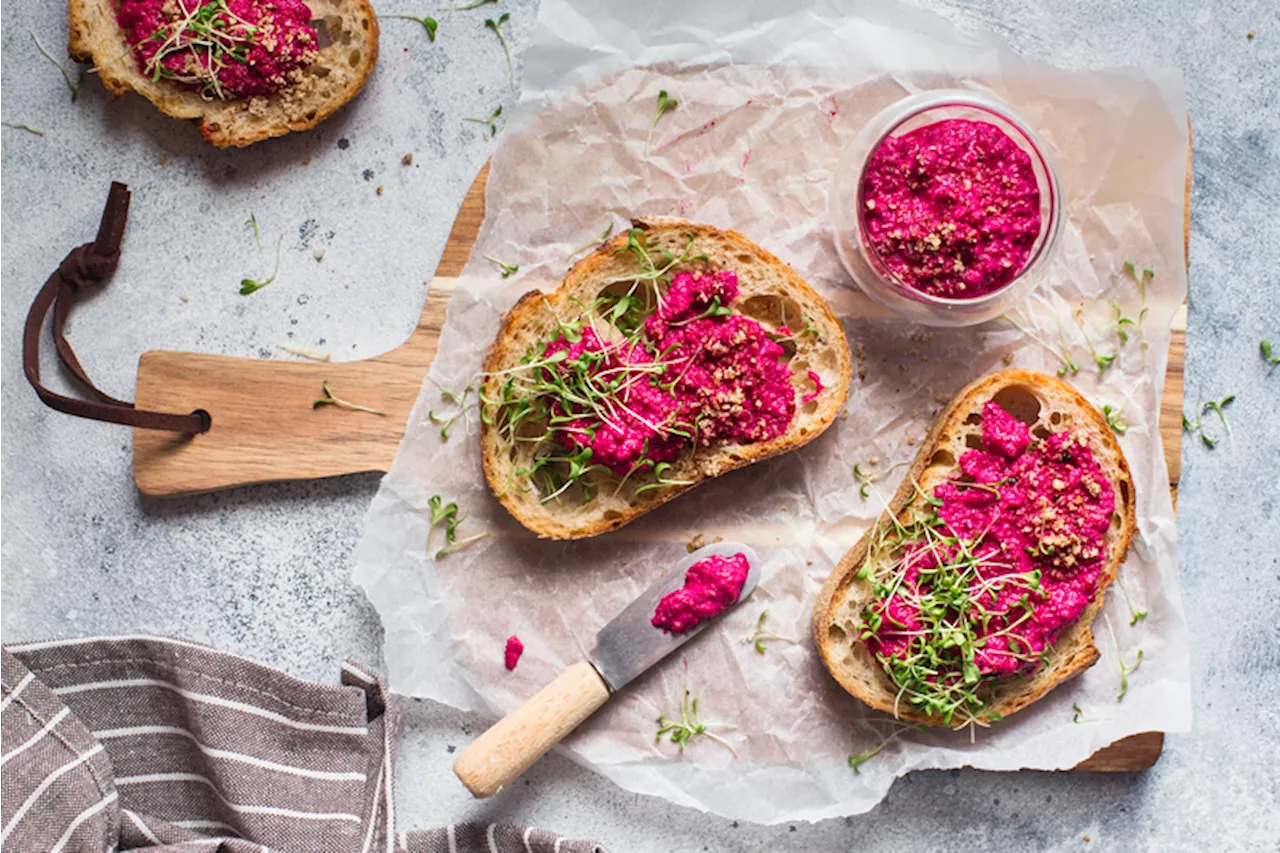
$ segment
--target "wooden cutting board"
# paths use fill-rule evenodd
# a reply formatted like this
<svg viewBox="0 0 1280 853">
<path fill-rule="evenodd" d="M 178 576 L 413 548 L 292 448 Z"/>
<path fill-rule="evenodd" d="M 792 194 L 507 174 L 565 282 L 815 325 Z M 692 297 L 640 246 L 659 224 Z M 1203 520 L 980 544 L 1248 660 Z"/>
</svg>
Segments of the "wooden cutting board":
<svg viewBox="0 0 1280 853">
<path fill-rule="evenodd" d="M 136 398 L 139 409 L 184 413 L 204 408 L 213 422 L 208 433 L 192 436 L 138 429 L 134 430 L 134 480 L 141 493 L 154 496 L 184 496 L 247 484 L 326 477 L 389 469 L 434 354 L 454 282 L 467 261 L 485 214 L 486 163 L 477 176 L 461 205 L 416 327 L 405 344 L 375 358 L 352 362 L 328 363 L 263 360 L 167 351 L 146 351 L 139 360 Z M 1186 309 L 1174 321 L 1161 414 L 1160 429 L 1175 503 L 1180 466 Z M 1161 756 L 1163 733 L 1137 734 L 1104 748 L 1075 769 L 1098 771 L 1137 771 L 1151 766 Z M 385 413 L 377 415 L 347 411 L 333 406 L 311 407 L 327 380 L 334 393 Z M 1189 228 L 1191 162 L 1189 149 L 1184 229 Z"/>
</svg>

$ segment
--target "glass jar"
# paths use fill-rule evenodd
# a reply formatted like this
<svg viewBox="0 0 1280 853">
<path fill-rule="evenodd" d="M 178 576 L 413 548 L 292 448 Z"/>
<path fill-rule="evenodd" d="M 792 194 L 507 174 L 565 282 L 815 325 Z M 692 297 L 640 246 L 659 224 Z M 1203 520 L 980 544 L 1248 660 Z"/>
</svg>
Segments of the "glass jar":
<svg viewBox="0 0 1280 853">
<path fill-rule="evenodd" d="M 843 267 L 868 296 L 905 319 L 933 326 L 954 327 L 973 325 L 995 318 L 1026 298 L 1043 279 L 1060 230 L 1062 198 L 1058 179 L 1046 148 L 1033 131 L 1011 108 L 990 96 L 964 90 L 936 90 L 913 95 L 892 104 L 873 117 L 845 149 L 833 179 L 829 203 L 833 234 Z M 911 286 L 884 263 L 868 235 L 864 174 L 872 157 L 885 140 L 948 119 L 967 119 L 992 124 L 1028 155 L 1039 192 L 1040 229 L 1018 274 L 996 290 L 973 298 L 950 298 L 928 294 Z"/>
</svg>

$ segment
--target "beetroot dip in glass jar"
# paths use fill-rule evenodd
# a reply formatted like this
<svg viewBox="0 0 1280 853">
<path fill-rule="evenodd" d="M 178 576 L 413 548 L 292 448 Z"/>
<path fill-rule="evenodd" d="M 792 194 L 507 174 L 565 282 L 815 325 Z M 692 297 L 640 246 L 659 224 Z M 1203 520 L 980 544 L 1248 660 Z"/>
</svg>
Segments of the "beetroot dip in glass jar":
<svg viewBox="0 0 1280 853">
<path fill-rule="evenodd" d="M 1006 105 L 977 93 L 946 90 L 919 94 L 894 103 L 872 119 L 847 148 L 835 176 L 830 203 L 836 246 L 846 270 L 865 293 L 887 308 L 909 320 L 937 326 L 967 326 L 995 318 L 1027 296 L 1042 279 L 1060 227 L 1061 192 L 1051 162 L 1036 135 Z"/>
</svg>

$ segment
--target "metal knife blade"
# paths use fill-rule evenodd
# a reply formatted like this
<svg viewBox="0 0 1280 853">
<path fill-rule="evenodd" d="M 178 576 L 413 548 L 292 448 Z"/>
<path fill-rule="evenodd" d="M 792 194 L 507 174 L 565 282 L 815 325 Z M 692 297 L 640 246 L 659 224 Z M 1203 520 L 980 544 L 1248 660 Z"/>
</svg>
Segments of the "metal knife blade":
<svg viewBox="0 0 1280 853">
<path fill-rule="evenodd" d="M 652 625 L 650 620 L 662 597 L 683 585 L 686 572 L 694 563 L 712 556 L 728 557 L 737 554 L 746 555 L 750 568 L 738 601 L 726 608 L 725 613 L 750 596 L 760 579 L 760 559 L 750 547 L 734 542 L 718 542 L 703 547 L 688 555 L 678 563 L 674 570 L 646 590 L 598 633 L 595 646 L 588 658 L 607 684 L 611 692 L 616 692 L 723 616 L 723 613 L 705 621 L 680 634 L 668 633 Z"/>
</svg>

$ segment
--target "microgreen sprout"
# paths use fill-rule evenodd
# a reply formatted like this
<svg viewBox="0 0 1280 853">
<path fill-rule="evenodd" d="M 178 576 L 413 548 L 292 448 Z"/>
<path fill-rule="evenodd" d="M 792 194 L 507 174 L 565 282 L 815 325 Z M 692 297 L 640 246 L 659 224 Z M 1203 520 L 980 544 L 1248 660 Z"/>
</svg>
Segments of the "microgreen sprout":
<svg viewBox="0 0 1280 853">
<path fill-rule="evenodd" d="M 28 124 L 20 122 L 4 120 L 0 121 L 0 125 L 7 127 L 23 130 L 35 135 L 43 137 L 46 133 Z"/>
<path fill-rule="evenodd" d="M 1115 408 L 1110 404 L 1105 404 L 1101 407 L 1107 424 L 1112 428 L 1115 433 L 1123 435 L 1130 428 L 1128 424 L 1122 420 L 1123 404 L 1119 408 Z"/>
<path fill-rule="evenodd" d="M 248 278 L 242 279 L 239 293 L 242 295 L 249 295 L 266 286 L 272 283 L 278 274 L 280 266 L 283 235 L 278 239 L 275 266 L 271 275 L 264 280 L 257 280 Z"/>
<path fill-rule="evenodd" d="M 1280 364 L 1280 356 L 1273 355 L 1272 344 L 1269 339 L 1262 339 L 1259 344 L 1260 352 L 1263 358 L 1268 364 L 1273 365 Z"/>
<path fill-rule="evenodd" d="M 1077 724 L 1091 722 L 1096 722 L 1091 718 L 1086 717 L 1082 708 L 1077 704 L 1073 703 L 1072 707 L 1073 711 L 1072 723 Z"/>
<path fill-rule="evenodd" d="M 678 106 L 678 101 L 673 98 L 669 98 L 666 89 L 659 91 L 657 99 L 657 107 L 648 132 L 645 149 L 645 156 L 647 157 L 651 148 L 651 144 L 654 131 L 658 123 L 666 113 L 675 110 Z"/>
<path fill-rule="evenodd" d="M 576 255 L 587 249 L 591 248 L 604 242 L 611 236 L 614 226 L 613 222 L 609 221 L 604 229 L 597 235 L 590 240 L 574 249 L 566 255 L 566 260 L 570 260 Z"/>
<path fill-rule="evenodd" d="M 1149 613 L 1145 610 L 1140 610 L 1136 609 L 1129 593 L 1122 580 L 1117 576 L 1116 580 L 1117 584 L 1121 591 L 1124 598 L 1131 617 L 1130 624 L 1131 627 L 1136 626 L 1137 623 L 1147 617 Z"/>
<path fill-rule="evenodd" d="M 255 214 L 251 213 L 250 218 L 245 222 L 246 226 L 250 227 L 253 233 L 257 247 L 260 253 L 264 250 L 261 238 L 259 225 Z"/>
<path fill-rule="evenodd" d="M 783 642 L 794 643 L 800 642 L 797 639 L 766 630 L 764 626 L 768 612 L 767 608 L 761 611 L 757 620 L 754 632 L 750 635 L 744 638 L 743 642 L 752 644 L 758 654 L 766 653 L 766 642 L 775 640 Z"/>
<path fill-rule="evenodd" d="M 1107 369 L 1112 366 L 1118 354 L 1118 350 L 1109 355 L 1103 355 L 1098 352 L 1093 343 L 1085 327 L 1083 320 L 1077 314 L 1077 321 L 1087 347 L 1094 360 L 1099 372 L 1099 376 L 1104 375 Z"/>
<path fill-rule="evenodd" d="M 1116 632 L 1108 616 L 1104 613 L 1104 619 L 1112 635 L 1121 674 L 1121 689 L 1116 698 L 1118 702 L 1123 701 L 1129 689 L 1128 675 L 1137 670 L 1144 658 L 1144 651 L 1139 649 L 1134 663 L 1130 665 L 1125 663 Z"/>
<path fill-rule="evenodd" d="M 1130 331 L 1135 331 L 1140 337 L 1142 334 L 1142 323 L 1149 309 L 1146 307 L 1142 307 L 1136 320 L 1125 316 L 1119 304 L 1113 302 L 1112 307 L 1116 316 L 1109 328 L 1115 329 L 1122 345 L 1128 343 Z"/>
<path fill-rule="evenodd" d="M 437 551 L 435 555 L 436 560 L 463 548 L 468 545 L 485 538 L 491 535 L 491 531 L 485 531 L 453 542 Z"/>
<path fill-rule="evenodd" d="M 1026 335 L 1060 360 L 1061 365 L 1056 372 L 1059 377 L 1063 377 L 1068 373 L 1075 374 L 1079 372 L 1080 366 L 1073 361 L 1071 347 L 1064 340 L 1061 346 L 1055 346 L 1047 342 L 1034 332 L 1017 321 L 1011 315 L 1006 313 L 1000 317 L 1007 321 L 1019 331 Z"/>
<path fill-rule="evenodd" d="M 640 494 L 651 489 L 674 486 L 692 485 L 694 481 L 671 479 L 665 477 L 666 472 L 673 467 L 671 463 L 665 462 L 659 462 L 653 468 L 655 480 L 653 483 L 643 485 L 635 489 L 635 494 Z"/>
<path fill-rule="evenodd" d="M 1147 284 L 1153 280 L 1155 276 L 1154 270 L 1148 267 L 1139 272 L 1133 261 L 1124 261 L 1123 266 L 1128 275 L 1138 284 L 1141 298 L 1145 303 L 1145 291 Z"/>
<path fill-rule="evenodd" d="M 891 733 L 870 749 L 864 752 L 849 757 L 848 762 L 855 774 L 859 774 L 861 766 L 879 753 L 891 743 L 898 739 L 901 735 L 909 731 L 924 732 L 925 726 L 918 724 L 907 724 L 899 723 Z"/>
<path fill-rule="evenodd" d="M 689 741 L 696 736 L 702 735 L 726 747 L 737 758 L 737 751 L 725 738 L 710 731 L 708 726 L 715 725 L 701 722 L 698 717 L 698 698 L 693 696 L 687 684 L 687 671 L 688 665 L 686 660 L 686 683 L 680 705 L 680 716 L 678 720 L 669 718 L 664 714 L 660 714 L 657 720 L 658 729 L 654 741 L 661 741 L 664 735 L 673 743 L 677 744 L 682 753 Z"/>
<path fill-rule="evenodd" d="M 396 19 L 414 21 L 423 26 L 431 42 L 435 41 L 438 23 L 434 18 L 427 16 L 421 17 L 405 14 L 379 14 L 378 19 Z"/>
<path fill-rule="evenodd" d="M 486 254 L 481 256 L 486 260 L 495 265 L 500 269 L 501 277 L 505 279 L 518 272 L 520 266 L 509 264 L 499 259 Z"/>
<path fill-rule="evenodd" d="M 1204 430 L 1202 421 L 1204 413 L 1215 412 L 1234 448 L 1233 434 L 1225 410 L 1235 399 L 1235 395 L 1227 395 L 1220 400 L 1201 403 L 1197 400 L 1195 421 L 1192 421 L 1184 412 L 1182 418 L 1183 428 L 1186 432 L 1199 435 L 1203 443 L 1211 449 L 1216 447 L 1220 440 L 1218 436 L 1211 436 Z"/>
<path fill-rule="evenodd" d="M 54 57 L 41 43 L 35 33 L 31 32 L 32 39 L 40 53 L 58 68 L 61 73 L 70 92 L 73 104 L 77 101 L 80 89 L 85 79 L 85 74 L 82 70 L 75 80 L 68 68 Z"/>
<path fill-rule="evenodd" d="M 281 350 L 300 357 L 320 362 L 329 362 L 331 358 L 331 354 L 326 350 L 315 349 L 300 347 L 288 344 L 277 344 L 277 348 Z"/>
<path fill-rule="evenodd" d="M 193 1 L 189 9 L 186 0 L 177 3 L 181 18 L 161 25 L 148 40 L 160 40 L 161 44 L 145 62 L 143 71 L 154 83 L 162 78 L 178 82 L 199 85 L 201 97 L 207 100 L 227 100 L 229 95 L 223 88 L 219 74 L 228 62 L 247 64 L 250 50 L 266 35 L 264 28 L 238 16 L 230 9 L 226 0 Z M 165 61 L 170 55 L 187 51 L 195 61 L 183 62 L 176 71 Z"/>
<path fill-rule="evenodd" d="M 432 538 L 435 531 L 440 525 L 444 524 L 446 542 L 452 542 L 456 536 L 456 528 L 460 521 L 457 516 L 459 509 L 457 503 L 452 501 L 445 503 L 440 495 L 433 495 L 428 498 L 428 505 L 431 512 L 431 517 L 426 538 L 426 550 L 430 551 Z"/>
<path fill-rule="evenodd" d="M 860 483 L 859 492 L 861 498 L 865 500 L 870 497 L 870 485 L 898 468 L 910 464 L 906 461 L 900 461 L 893 464 L 882 472 L 863 472 L 858 462 L 853 467 L 853 474 L 856 481 Z"/>
<path fill-rule="evenodd" d="M 455 411 L 449 415 L 438 415 L 432 410 L 428 410 L 428 418 L 434 423 L 441 426 L 440 434 L 443 441 L 449 441 L 448 430 L 457 418 L 463 415 L 467 409 L 467 398 L 476 389 L 471 385 L 467 385 L 460 394 L 447 390 L 441 391 L 441 399 L 455 407 Z"/>
<path fill-rule="evenodd" d="M 496 136 L 497 130 L 496 123 L 496 119 L 501 116 L 503 109 L 502 105 L 498 105 L 487 117 L 463 117 L 462 121 L 465 121 L 487 125 L 489 133 L 489 137 Z"/>
<path fill-rule="evenodd" d="M 328 404 L 347 409 L 365 412 L 378 415 L 384 415 L 385 413 L 379 410 L 349 402 L 338 397 L 332 393 L 327 379 L 322 382 L 322 388 L 325 396 L 317 399 L 313 401 L 313 408 Z"/>
<path fill-rule="evenodd" d="M 509 13 L 503 12 L 496 21 L 493 19 L 485 19 L 484 26 L 494 32 L 503 47 L 509 69 L 510 84 L 514 87 L 514 66 L 510 49 L 509 44 L 501 29 L 502 24 L 508 21 L 510 17 Z"/>
<path fill-rule="evenodd" d="M 472 0 L 472 2 L 464 5 L 452 7 L 447 7 L 447 11 L 465 11 L 474 9 L 487 4 L 499 2 L 497 0 Z"/>
</svg>

